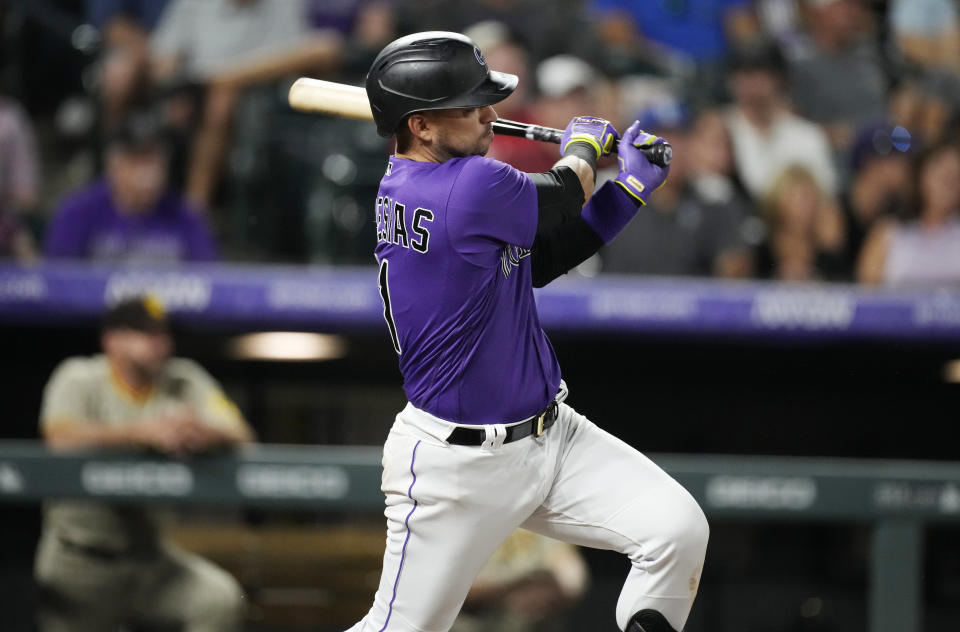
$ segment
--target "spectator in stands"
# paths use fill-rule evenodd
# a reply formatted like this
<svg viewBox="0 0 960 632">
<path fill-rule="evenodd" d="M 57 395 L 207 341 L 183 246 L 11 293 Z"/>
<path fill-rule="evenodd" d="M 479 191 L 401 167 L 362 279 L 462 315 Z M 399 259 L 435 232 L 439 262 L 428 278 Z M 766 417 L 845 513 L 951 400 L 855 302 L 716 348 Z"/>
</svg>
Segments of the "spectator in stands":
<svg viewBox="0 0 960 632">
<path fill-rule="evenodd" d="M 236 630 L 242 617 L 243 596 L 237 582 L 228 574 L 204 559 L 177 548 L 163 537 L 158 514 L 138 506 L 78 501 L 61 501 L 48 504 L 34 570 L 42 593 L 38 619 L 40 632 L 111 630 L 144 623 L 175 625 L 180 629 L 213 632 Z M 45 388 L 40 423 L 45 442 L 54 449 L 107 448 L 146 449 L 180 457 L 250 442 L 253 434 L 238 410 L 208 373 L 191 360 L 171 357 L 172 339 L 162 305 L 154 297 L 139 297 L 118 302 L 105 313 L 102 330 L 103 355 L 68 358 L 57 367 Z"/>
<path fill-rule="evenodd" d="M 894 285 L 915 283 L 955 283 L 960 281 L 960 144 L 951 140 L 932 147 L 918 157 L 913 178 L 915 193 L 912 204 L 916 219 L 906 222 L 887 220 L 877 222 L 868 236 L 858 263 L 858 279 L 865 283 L 882 283 Z"/>
<path fill-rule="evenodd" d="M 887 84 L 869 13 L 861 0 L 806 0 L 808 10 L 809 46 L 797 52 L 790 62 L 790 85 L 793 101 L 801 115 L 823 126 L 834 148 L 845 153 L 853 139 L 854 132 L 863 125 L 884 118 Z"/>
<path fill-rule="evenodd" d="M 807 46 L 807 38 L 804 31 L 803 6 L 804 0 L 753 0 L 754 10 L 762 33 L 776 43 L 781 51 L 788 57 Z"/>
<path fill-rule="evenodd" d="M 763 200 L 777 175 L 791 164 L 804 165 L 815 178 L 820 188 L 832 195 L 837 191 L 837 179 L 827 136 L 819 126 L 792 113 L 781 95 L 785 69 L 783 57 L 775 47 L 765 44 L 738 49 L 732 58 L 729 82 L 734 103 L 725 116 L 733 145 L 735 166 L 746 190 L 754 200 Z"/>
<path fill-rule="evenodd" d="M 660 275 L 742 277 L 749 276 L 752 270 L 750 251 L 741 231 L 747 210 L 730 191 L 711 190 L 707 180 L 712 172 L 723 169 L 722 147 L 707 146 L 708 142 L 726 142 L 726 135 L 710 129 L 710 121 L 707 117 L 700 121 L 696 131 L 704 136 L 696 139 L 687 129 L 689 118 L 685 109 L 676 105 L 672 108 L 660 106 L 642 113 L 638 117 L 642 127 L 670 140 L 674 147 L 674 157 L 669 178 L 649 203 L 641 207 L 623 232 L 601 252 L 603 272 Z"/>
<path fill-rule="evenodd" d="M 334 3 L 327 0 L 307 0 L 309 23 L 315 30 L 334 31 L 344 38 L 342 57 L 338 74 L 346 82 L 354 85 L 361 84 L 373 60 L 383 47 L 398 36 L 395 12 L 396 0 L 340 0 Z"/>
<path fill-rule="evenodd" d="M 960 113 L 960 75 L 939 73 L 931 75 L 907 75 L 900 77 L 891 91 L 887 107 L 890 122 L 903 128 L 907 132 L 906 140 L 913 147 L 917 149 L 934 145 L 949 135 L 951 126 L 956 126 L 958 122 L 957 118 Z"/>
<path fill-rule="evenodd" d="M 34 209 L 37 202 L 39 168 L 36 145 L 29 118 L 20 105 L 0 94 L 0 258 L 12 257 L 21 261 L 30 261 L 36 257 L 36 249 L 32 234 L 25 219 Z"/>
<path fill-rule="evenodd" d="M 533 84 L 529 56 L 526 47 L 509 32 L 506 26 L 498 22 L 488 21 L 471 26 L 465 33 L 483 50 L 489 67 L 518 76 L 519 80 L 516 90 L 504 100 L 496 104 L 496 112 L 501 119 L 533 123 L 541 123 L 535 110 L 531 91 Z M 526 139 L 507 136 L 496 136 L 487 156 L 510 164 L 521 171 L 532 172 L 542 171 L 547 160 L 555 157 L 555 153 Z"/>
<path fill-rule="evenodd" d="M 784 170 L 775 180 L 761 208 L 768 225 L 768 238 L 757 254 L 758 274 L 764 278 L 788 281 L 842 280 L 850 278 L 850 271 L 845 267 L 843 221 L 836 202 L 821 187 L 812 173 L 802 166 L 794 165 Z"/>
<path fill-rule="evenodd" d="M 956 2 L 949 0 L 892 0 L 889 4 L 888 14 L 889 26 L 893 41 L 906 63 L 930 70 L 945 70 L 956 73 L 960 71 L 960 19 Z"/>
<path fill-rule="evenodd" d="M 867 234 L 878 221 L 902 216 L 907 200 L 907 193 L 910 187 L 910 166 L 907 153 L 908 147 L 898 141 L 896 147 L 892 135 L 893 126 L 883 123 L 866 125 L 857 133 L 851 151 L 850 165 L 851 181 L 841 198 L 841 205 L 845 226 L 846 248 L 849 269 L 853 270 Z"/>
<path fill-rule="evenodd" d="M 149 93 L 149 36 L 170 0 L 86 0 L 87 20 L 100 31 L 102 39 L 102 54 L 100 66 L 99 86 L 101 129 L 108 132 L 121 122 L 131 110 L 144 105 Z"/>
<path fill-rule="evenodd" d="M 759 36 L 758 23 L 749 0 L 688 0 L 684 2 L 652 2 L 648 0 L 593 0 L 588 7 L 597 17 L 599 40 L 618 57 L 625 53 L 664 69 L 670 74 L 684 81 L 688 99 L 697 104 L 714 101 L 722 92 L 722 66 L 731 44 L 742 45 Z"/>
<path fill-rule="evenodd" d="M 447 30 L 461 32 L 478 23 L 489 20 L 498 22 L 523 39 L 534 60 L 541 60 L 556 54 L 569 54 L 592 60 L 591 53 L 596 53 L 596 42 L 590 35 L 583 13 L 584 0 L 390 0 L 402 32 L 406 33 L 435 30 Z"/>
<path fill-rule="evenodd" d="M 37 251 L 32 234 L 19 217 L 13 214 L 0 212 L 0 260 L 11 258 L 22 263 L 28 263 L 34 261 L 37 257 Z"/>
<path fill-rule="evenodd" d="M 151 48 L 154 77 L 159 81 L 186 80 L 206 87 L 199 118 L 199 125 L 191 149 L 186 186 L 188 198 L 202 210 L 209 208 L 219 181 L 222 163 L 229 145 L 231 121 L 240 96 L 246 89 L 299 73 L 320 74 L 330 71 L 339 59 L 343 39 L 332 30 L 310 32 L 306 5 L 299 0 L 172 0 L 152 37 Z"/>
<path fill-rule="evenodd" d="M 68 197 L 59 207 L 46 236 L 45 255 L 55 258 L 80 258 L 96 261 L 142 263 L 171 263 L 189 261 L 208 261 L 216 258 L 216 246 L 204 218 L 189 205 L 181 195 L 167 186 L 167 150 L 163 127 L 155 113 L 143 112 L 130 116 L 108 139 L 106 149 L 106 174 L 86 188 Z"/>
<path fill-rule="evenodd" d="M 753 275 L 754 265 L 751 251 L 763 238 L 762 222 L 757 216 L 755 208 L 745 193 L 735 173 L 730 137 L 721 112 L 713 108 L 699 112 L 692 125 L 687 148 L 689 166 L 690 194 L 707 212 L 726 219 L 719 223 L 737 231 L 736 238 L 730 237 L 730 247 L 723 249 L 715 261 L 712 274 L 725 278 L 745 278 Z"/>
<path fill-rule="evenodd" d="M 469 592 L 462 612 L 450 632 L 525 632 L 544 629 L 554 630 L 562 627 L 562 612 L 583 596 L 588 584 L 588 570 L 576 547 L 518 528 L 498 549 L 480 572 Z"/>
</svg>

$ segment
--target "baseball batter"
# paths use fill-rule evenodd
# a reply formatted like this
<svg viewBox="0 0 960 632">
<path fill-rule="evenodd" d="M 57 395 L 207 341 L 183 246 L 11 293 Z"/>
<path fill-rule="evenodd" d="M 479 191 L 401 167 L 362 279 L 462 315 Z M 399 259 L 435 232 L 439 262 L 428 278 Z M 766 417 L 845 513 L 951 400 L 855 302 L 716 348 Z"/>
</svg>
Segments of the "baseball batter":
<svg viewBox="0 0 960 632">
<path fill-rule="evenodd" d="M 371 610 L 350 632 L 437 632 L 449 630 L 479 569 L 516 526 L 580 545 L 620 551 L 632 564 L 618 601 L 616 619 L 620 629 L 635 632 L 675 632 L 683 628 L 694 600 L 706 549 L 708 526 L 701 509 L 686 491 L 644 455 L 601 429 L 564 402 L 567 392 L 553 348 L 540 326 L 532 288 L 543 286 L 585 260 L 616 235 L 666 177 L 668 169 L 650 163 L 642 150 L 662 141 L 632 125 L 621 138 L 608 121 L 582 116 L 571 121 L 561 142 L 562 157 L 548 173 L 528 174 L 484 156 L 492 140 L 493 105 L 514 91 L 518 77 L 490 70 L 471 39 L 448 31 L 409 35 L 388 45 L 374 61 L 365 83 L 379 133 L 396 136 L 397 150 L 388 162 L 376 202 L 377 258 L 384 314 L 410 403 L 399 413 L 384 446 L 382 488 L 386 496 L 387 538 L 381 580 Z M 594 191 L 597 159 L 618 150 L 619 176 Z"/>
</svg>

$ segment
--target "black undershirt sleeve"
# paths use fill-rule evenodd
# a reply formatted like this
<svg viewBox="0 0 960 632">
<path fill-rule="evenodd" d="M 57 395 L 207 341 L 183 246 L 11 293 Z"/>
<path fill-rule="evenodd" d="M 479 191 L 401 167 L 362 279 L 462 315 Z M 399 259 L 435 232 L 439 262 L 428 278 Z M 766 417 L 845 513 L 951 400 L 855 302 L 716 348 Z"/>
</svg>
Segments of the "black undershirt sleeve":
<svg viewBox="0 0 960 632">
<path fill-rule="evenodd" d="M 529 174 L 536 186 L 538 199 L 538 223 L 536 235 L 531 252 L 532 282 L 534 287 L 542 287 L 581 263 L 597 252 L 603 244 L 602 240 L 580 215 L 584 200 L 584 193 L 577 174 L 569 167 L 561 166 L 544 173 Z"/>
</svg>

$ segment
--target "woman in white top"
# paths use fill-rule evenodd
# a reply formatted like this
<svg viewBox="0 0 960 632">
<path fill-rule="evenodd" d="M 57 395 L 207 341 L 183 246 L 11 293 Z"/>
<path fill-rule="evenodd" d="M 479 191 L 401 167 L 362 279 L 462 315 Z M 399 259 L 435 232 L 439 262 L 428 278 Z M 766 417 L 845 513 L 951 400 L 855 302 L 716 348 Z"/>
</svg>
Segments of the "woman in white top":
<svg viewBox="0 0 960 632">
<path fill-rule="evenodd" d="M 861 282 L 887 285 L 950 283 L 960 284 L 960 142 L 938 144 L 925 152 L 918 160 L 914 178 L 916 219 L 908 222 L 885 221 L 877 223 L 868 236 L 858 262 L 858 277 Z"/>
</svg>

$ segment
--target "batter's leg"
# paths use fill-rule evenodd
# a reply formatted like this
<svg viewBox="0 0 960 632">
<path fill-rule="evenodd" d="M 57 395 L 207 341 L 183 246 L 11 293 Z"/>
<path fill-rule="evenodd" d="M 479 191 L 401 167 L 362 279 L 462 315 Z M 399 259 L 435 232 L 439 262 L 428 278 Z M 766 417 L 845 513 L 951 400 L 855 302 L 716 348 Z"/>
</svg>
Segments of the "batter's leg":
<svg viewBox="0 0 960 632">
<path fill-rule="evenodd" d="M 705 554 L 709 529 L 704 513 L 689 493 L 666 473 L 641 453 L 594 424 L 568 406 L 562 405 L 559 421 L 545 436 L 553 449 L 551 457 L 555 464 L 555 479 L 545 501 L 523 525 L 527 529 L 579 545 L 619 551 L 628 557 L 632 565 L 617 604 L 616 620 L 624 631 L 635 614 L 648 609 L 661 614 L 673 629 L 682 631 L 696 594 Z"/>
<path fill-rule="evenodd" d="M 387 539 L 380 583 L 370 612 L 349 632 L 446 632 L 453 623 L 477 574 L 502 541 L 538 506 L 543 497 L 541 473 L 544 459 L 526 453 L 533 444 L 519 441 L 489 451 L 478 447 L 452 446 L 421 429 L 397 421 L 384 447 L 382 489 L 386 495 Z"/>
</svg>

